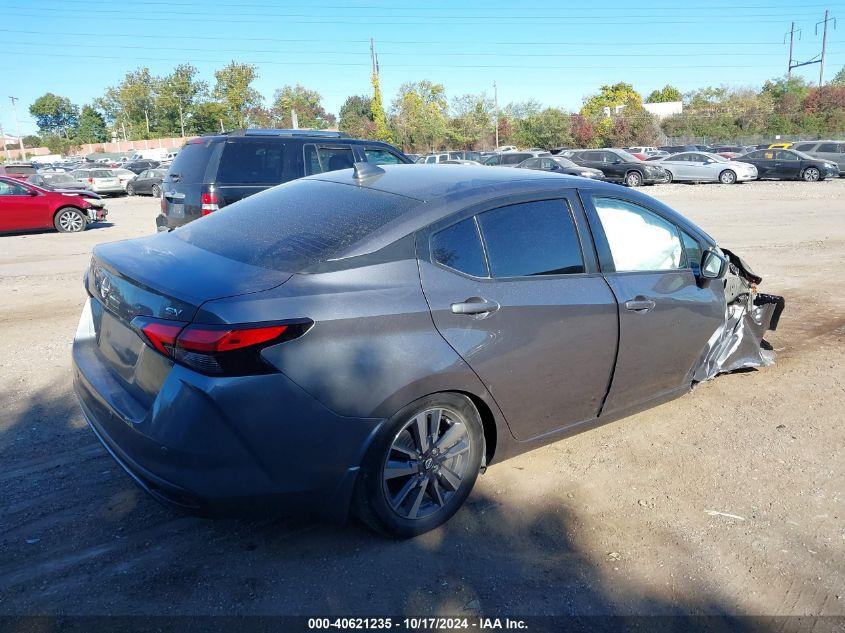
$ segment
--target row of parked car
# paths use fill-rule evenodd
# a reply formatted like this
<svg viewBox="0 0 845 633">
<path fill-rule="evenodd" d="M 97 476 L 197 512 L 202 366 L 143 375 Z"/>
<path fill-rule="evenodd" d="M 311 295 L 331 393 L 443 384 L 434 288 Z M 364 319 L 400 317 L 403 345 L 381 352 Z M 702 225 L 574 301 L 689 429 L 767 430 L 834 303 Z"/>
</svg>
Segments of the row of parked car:
<svg viewBox="0 0 845 633">
<path fill-rule="evenodd" d="M 171 230 L 270 187 L 305 176 L 349 168 L 357 163 L 388 164 L 416 163 L 435 164 L 470 164 L 538 170 L 620 183 L 632 187 L 676 181 L 738 183 L 759 178 L 774 179 L 799 178 L 810 182 L 840 175 L 838 163 L 803 153 L 799 147 L 759 148 L 736 157 L 710 151 L 734 146 L 703 148 L 697 146 L 669 147 L 680 151 L 670 154 L 661 148 L 637 147 L 644 159 L 622 148 L 584 149 L 555 148 L 554 152 L 535 147 L 522 152 L 510 145 L 495 152 L 451 151 L 422 156 L 406 155 L 388 143 L 349 138 L 338 132 L 301 130 L 239 130 L 189 140 L 169 167 L 148 160 L 140 174 L 128 168 L 131 164 L 112 169 L 100 164 L 83 163 L 68 171 L 59 165 L 49 169 L 18 165 L 0 166 L 0 178 L 13 179 L 40 192 L 52 191 L 93 200 L 110 193 L 148 194 L 161 198 L 161 213 L 155 221 L 158 231 Z M 819 141 L 813 149 L 821 149 L 827 142 Z M 11 230 L 0 225 L 0 231 Z"/>
<path fill-rule="evenodd" d="M 792 147 L 785 143 L 762 148 L 733 146 L 669 146 L 665 148 L 645 147 L 586 149 L 571 149 L 557 148 L 551 151 L 536 149 L 521 151 L 510 149 L 489 153 L 475 152 L 477 159 L 459 155 L 469 152 L 442 152 L 419 157 L 416 162 L 421 163 L 454 164 L 472 162 L 484 165 L 536 169 L 618 182 L 632 187 L 670 182 L 718 182 L 724 184 L 732 184 L 758 179 L 801 179 L 812 182 L 838 176 L 845 168 L 845 143 L 830 141 L 820 141 Z M 807 147 L 813 154 L 804 153 L 799 147 Z"/>
</svg>

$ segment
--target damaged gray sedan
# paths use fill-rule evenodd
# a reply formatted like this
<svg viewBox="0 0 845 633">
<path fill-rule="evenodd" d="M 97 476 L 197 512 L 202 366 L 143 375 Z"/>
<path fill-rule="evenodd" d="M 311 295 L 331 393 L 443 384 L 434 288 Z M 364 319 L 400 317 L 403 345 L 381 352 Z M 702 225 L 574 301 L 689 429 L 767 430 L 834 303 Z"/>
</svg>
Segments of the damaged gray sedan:
<svg viewBox="0 0 845 633">
<path fill-rule="evenodd" d="M 190 510 L 216 513 L 246 506 L 290 512 L 307 511 L 343 521 L 351 512 L 379 531 L 398 536 L 419 535 L 447 521 L 467 498 L 477 477 L 489 464 L 659 404 L 722 372 L 769 364 L 772 356 L 760 346 L 765 331 L 776 327 L 784 299 L 756 292 L 760 280 L 738 256 L 720 248 L 704 231 L 659 201 L 620 186 L 528 170 L 498 170 L 469 166 L 374 165 L 359 162 L 354 168 L 316 175 L 270 189 L 170 233 L 97 246 L 85 283 L 89 297 L 73 344 L 74 380 L 82 409 L 94 432 L 135 481 L 160 500 Z"/>
</svg>

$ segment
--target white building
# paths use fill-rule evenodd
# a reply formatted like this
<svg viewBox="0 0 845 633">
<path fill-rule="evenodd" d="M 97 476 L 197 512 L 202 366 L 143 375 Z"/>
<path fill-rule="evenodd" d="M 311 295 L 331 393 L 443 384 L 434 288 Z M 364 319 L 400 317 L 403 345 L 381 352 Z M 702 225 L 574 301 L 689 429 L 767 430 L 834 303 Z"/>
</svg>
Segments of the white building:
<svg viewBox="0 0 845 633">
<path fill-rule="evenodd" d="M 666 118 L 677 114 L 681 114 L 683 110 L 683 101 L 675 101 L 673 102 L 651 103 L 644 103 L 643 106 L 645 110 L 652 114 L 655 118 L 660 119 Z"/>
</svg>

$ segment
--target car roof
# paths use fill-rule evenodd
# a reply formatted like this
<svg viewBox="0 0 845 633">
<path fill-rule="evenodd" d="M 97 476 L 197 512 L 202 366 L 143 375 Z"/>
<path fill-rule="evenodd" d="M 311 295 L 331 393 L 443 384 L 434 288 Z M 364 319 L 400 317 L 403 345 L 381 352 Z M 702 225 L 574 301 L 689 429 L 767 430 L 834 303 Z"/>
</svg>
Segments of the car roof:
<svg viewBox="0 0 845 633">
<path fill-rule="evenodd" d="M 408 211 L 341 254 L 340 259 L 373 252 L 462 209 L 522 194 L 544 194 L 580 189 L 615 197 L 621 195 L 634 202 L 640 200 L 653 207 L 659 207 L 663 213 L 683 226 L 689 227 L 709 241 L 713 241 L 704 231 L 667 206 L 643 194 L 615 184 L 597 181 L 586 181 L 582 178 L 542 171 L 510 168 L 494 168 L 478 165 L 452 165 L 398 164 L 378 166 L 383 172 L 362 180 L 355 180 L 353 168 L 312 175 L 294 182 L 319 181 L 370 189 L 408 198 Z"/>
</svg>

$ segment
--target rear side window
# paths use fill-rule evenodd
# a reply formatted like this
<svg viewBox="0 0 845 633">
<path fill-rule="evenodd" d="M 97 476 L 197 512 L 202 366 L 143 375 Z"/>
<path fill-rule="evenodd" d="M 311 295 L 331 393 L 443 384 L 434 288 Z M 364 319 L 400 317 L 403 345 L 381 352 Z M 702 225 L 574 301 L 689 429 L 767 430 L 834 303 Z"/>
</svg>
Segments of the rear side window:
<svg viewBox="0 0 845 633">
<path fill-rule="evenodd" d="M 838 153 L 842 151 L 841 147 L 835 143 L 824 143 L 819 146 L 817 152 L 833 153 Z M 803 149 L 799 147 L 795 149 L 797 149 L 800 151 L 808 151 Z"/>
<path fill-rule="evenodd" d="M 531 154 L 504 154 L 501 160 L 501 164 L 506 165 L 514 165 L 519 163 L 526 159 L 531 158 Z"/>
<path fill-rule="evenodd" d="M 640 206 L 623 200 L 608 198 L 595 198 L 594 204 L 606 236 L 615 267 L 617 272 L 670 270 L 684 268 L 683 250 L 677 228 L 673 224 L 656 214 Z"/>
<path fill-rule="evenodd" d="M 487 250 L 490 270 L 493 277 L 509 277 L 584 273 L 584 264 L 576 231 L 568 205 L 565 200 L 546 200 L 506 206 L 481 213 L 477 217 Z"/>
<path fill-rule="evenodd" d="M 217 175 L 217 181 L 222 184 L 245 185 L 269 185 L 278 184 L 284 181 L 283 172 L 285 147 L 283 143 L 262 141 L 227 141 L 222 153 Z"/>
<path fill-rule="evenodd" d="M 346 250 L 412 208 L 416 203 L 405 197 L 374 190 L 315 180 L 296 180 L 282 186 L 259 193 L 176 230 L 173 234 L 188 243 L 222 256 L 251 265 L 290 272 L 300 271 L 314 264 L 338 257 Z"/>
<path fill-rule="evenodd" d="M 474 218 L 468 218 L 433 235 L 430 242 L 431 256 L 433 261 L 447 267 L 472 276 L 481 277 L 488 277 L 488 271 L 480 239 Z"/>
<path fill-rule="evenodd" d="M 180 182 L 191 184 L 204 183 L 206 170 L 215 144 L 210 142 L 193 142 L 185 145 L 176 156 L 171 167 L 171 173 L 180 175 Z"/>
</svg>

